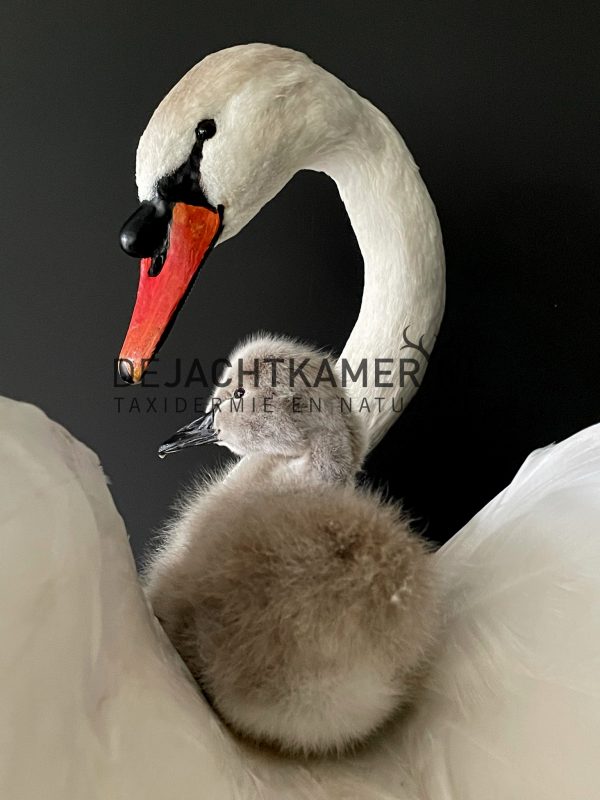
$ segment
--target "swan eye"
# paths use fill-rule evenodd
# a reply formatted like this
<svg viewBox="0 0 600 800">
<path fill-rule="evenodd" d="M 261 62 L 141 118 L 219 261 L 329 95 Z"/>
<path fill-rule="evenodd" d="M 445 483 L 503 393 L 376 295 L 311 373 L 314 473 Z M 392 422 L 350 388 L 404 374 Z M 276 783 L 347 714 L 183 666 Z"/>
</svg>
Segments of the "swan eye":
<svg viewBox="0 0 600 800">
<path fill-rule="evenodd" d="M 216 125 L 213 119 L 207 119 L 198 123 L 195 130 L 196 139 L 199 141 L 204 141 L 213 137 L 216 133 Z"/>
<path fill-rule="evenodd" d="M 242 387 L 238 387 L 233 393 L 233 395 L 235 399 L 239 399 L 245 395 L 245 389 Z"/>
</svg>

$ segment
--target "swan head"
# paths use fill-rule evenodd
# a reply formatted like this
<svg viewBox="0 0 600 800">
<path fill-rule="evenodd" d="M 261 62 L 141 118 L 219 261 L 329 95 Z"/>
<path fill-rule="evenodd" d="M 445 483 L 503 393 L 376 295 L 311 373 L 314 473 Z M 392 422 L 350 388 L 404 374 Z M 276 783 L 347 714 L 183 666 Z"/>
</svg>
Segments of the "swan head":
<svg viewBox="0 0 600 800">
<path fill-rule="evenodd" d="M 323 480 L 337 482 L 351 481 L 360 468 L 366 452 L 366 435 L 361 419 L 350 411 L 350 404 L 335 368 L 335 360 L 329 355 L 294 340 L 265 335 L 256 337 L 241 345 L 232 353 L 204 415 L 182 428 L 159 448 L 159 455 L 163 456 L 189 446 L 214 443 L 227 447 L 237 455 L 259 454 L 292 460 L 296 466 Z"/>
<path fill-rule="evenodd" d="M 273 198 L 299 169 L 310 166 L 342 139 L 353 119 L 351 107 L 356 97 L 345 85 L 297 51 L 263 44 L 237 46 L 208 56 L 189 71 L 159 104 L 140 140 L 137 153 L 136 174 L 140 205 L 121 229 L 121 243 L 126 252 L 142 260 L 137 299 L 126 340 L 120 355 L 120 372 L 125 382 L 137 382 L 161 343 L 208 253 L 214 245 L 235 235 Z"/>
</svg>

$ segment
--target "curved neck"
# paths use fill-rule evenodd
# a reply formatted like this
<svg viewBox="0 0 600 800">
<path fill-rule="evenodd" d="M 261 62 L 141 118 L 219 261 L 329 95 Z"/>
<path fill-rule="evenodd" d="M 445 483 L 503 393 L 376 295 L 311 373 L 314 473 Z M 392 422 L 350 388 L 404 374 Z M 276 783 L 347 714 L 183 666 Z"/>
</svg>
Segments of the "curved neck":
<svg viewBox="0 0 600 800">
<path fill-rule="evenodd" d="M 386 117 L 367 101 L 354 95 L 362 106 L 353 134 L 339 147 L 324 157 L 315 167 L 333 177 L 346 208 L 364 260 L 364 288 L 360 313 L 337 366 L 345 370 L 354 410 L 360 411 L 367 424 L 370 448 L 376 445 L 420 386 L 443 314 L 445 295 L 445 266 L 441 232 L 435 208 L 409 151 L 400 135 Z M 360 373 L 355 382 L 346 367 Z M 366 387 L 363 378 L 366 360 Z"/>
</svg>

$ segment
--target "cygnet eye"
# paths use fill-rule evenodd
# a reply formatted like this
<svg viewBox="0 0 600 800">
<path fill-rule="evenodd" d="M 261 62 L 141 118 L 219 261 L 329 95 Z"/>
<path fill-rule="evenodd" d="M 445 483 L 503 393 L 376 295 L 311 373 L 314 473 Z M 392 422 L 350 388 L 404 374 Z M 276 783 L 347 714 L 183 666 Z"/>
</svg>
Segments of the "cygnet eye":
<svg viewBox="0 0 600 800">
<path fill-rule="evenodd" d="M 233 396 L 235 399 L 239 399 L 245 395 L 245 390 L 243 387 L 239 387 L 233 392 Z"/>
</svg>

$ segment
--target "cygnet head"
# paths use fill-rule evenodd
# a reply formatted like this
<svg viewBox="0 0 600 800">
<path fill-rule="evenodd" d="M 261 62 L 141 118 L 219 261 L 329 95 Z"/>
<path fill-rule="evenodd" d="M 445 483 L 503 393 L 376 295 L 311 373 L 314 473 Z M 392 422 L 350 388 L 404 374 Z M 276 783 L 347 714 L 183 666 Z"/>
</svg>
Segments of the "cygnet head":
<svg viewBox="0 0 600 800">
<path fill-rule="evenodd" d="M 260 454 L 288 460 L 295 467 L 322 480 L 336 482 L 350 482 L 361 466 L 366 450 L 366 437 L 360 417 L 351 411 L 351 405 L 335 368 L 335 361 L 331 356 L 294 340 L 263 335 L 247 341 L 234 350 L 211 398 L 205 414 L 181 429 L 158 449 L 161 457 L 189 446 L 212 443 L 228 447 L 236 455 Z"/>
</svg>

